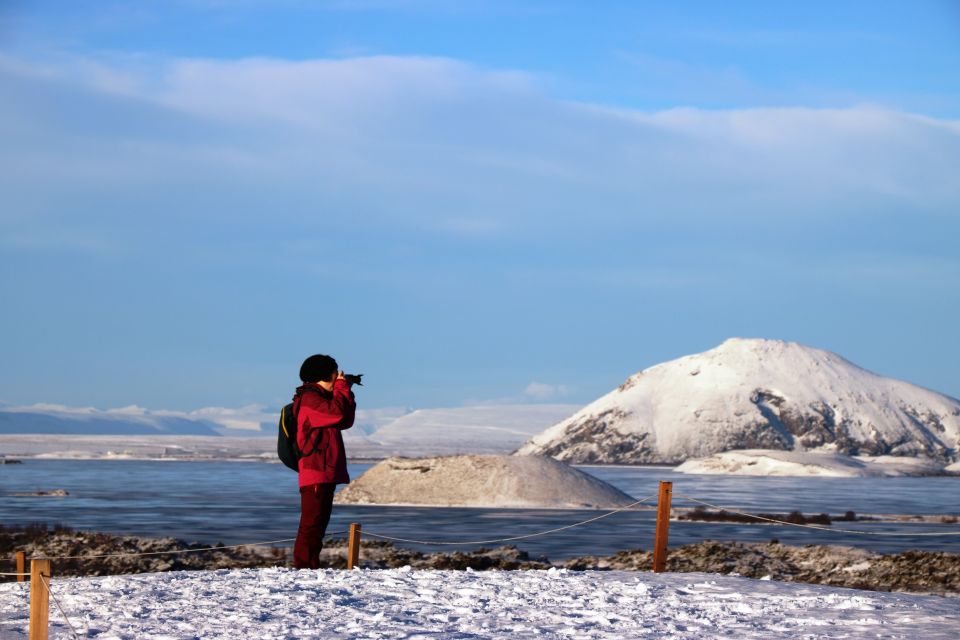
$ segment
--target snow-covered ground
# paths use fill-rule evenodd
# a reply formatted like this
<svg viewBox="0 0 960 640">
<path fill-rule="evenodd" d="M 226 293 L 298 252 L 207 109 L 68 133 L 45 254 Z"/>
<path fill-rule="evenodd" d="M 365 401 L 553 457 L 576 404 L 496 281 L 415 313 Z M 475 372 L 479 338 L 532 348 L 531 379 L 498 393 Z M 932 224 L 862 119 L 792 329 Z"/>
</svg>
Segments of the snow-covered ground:
<svg viewBox="0 0 960 640">
<path fill-rule="evenodd" d="M 113 639 L 360 638 L 719 638 L 892 638 L 955 639 L 960 625 L 960 600 L 939 597 L 871 592 L 703 574 L 659 574 L 628 572 L 569 572 L 565 570 L 493 572 L 409 570 L 299 571 L 279 568 L 170 573 L 53 580 L 52 590 L 81 636 Z M 0 637 L 26 638 L 29 612 L 26 587 L 11 583 L 0 585 Z M 50 602 L 51 639 L 72 637 L 55 605 Z"/>
<path fill-rule="evenodd" d="M 691 474 L 721 474 L 771 476 L 869 477 L 880 476 L 913 476 L 938 475 L 955 472 L 946 470 L 943 464 L 925 457 L 881 456 L 847 456 L 834 453 L 767 450 L 739 450 L 719 453 L 709 457 L 689 460 L 678 466 L 674 471 Z"/>
</svg>

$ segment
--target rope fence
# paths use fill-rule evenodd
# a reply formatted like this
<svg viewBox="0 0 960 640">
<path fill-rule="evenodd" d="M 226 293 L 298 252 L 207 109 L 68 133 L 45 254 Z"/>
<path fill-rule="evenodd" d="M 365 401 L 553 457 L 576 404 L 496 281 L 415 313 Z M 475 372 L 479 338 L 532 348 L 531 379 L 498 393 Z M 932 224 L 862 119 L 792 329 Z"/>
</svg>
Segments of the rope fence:
<svg viewBox="0 0 960 640">
<path fill-rule="evenodd" d="M 293 542 L 295 538 L 174 550 L 83 555 L 31 556 L 31 573 L 25 573 L 25 552 L 17 552 L 17 572 L 0 574 L 2 576 L 30 577 L 30 640 L 47 640 L 49 599 L 53 600 L 74 638 L 80 638 L 59 600 L 51 591 L 49 581 L 51 560 L 89 560 L 109 558 L 172 555 L 225 550 Z M 388 541 L 430 546 L 458 546 L 494 544 L 543 537 L 590 524 L 633 509 L 657 497 L 656 518 L 653 552 L 653 572 L 665 572 L 673 490 L 671 482 L 660 481 L 659 492 L 597 516 L 537 532 L 491 539 L 451 541 L 404 538 L 366 530 L 366 536 Z M 917 536 L 960 536 L 960 530 L 909 532 L 873 531 L 837 528 L 816 524 L 798 523 L 746 512 L 740 509 L 722 506 L 677 492 L 677 498 L 720 511 L 772 524 L 851 535 L 912 537 Z M 361 525 L 353 522 L 349 530 L 327 533 L 325 538 L 348 534 L 347 569 L 359 567 Z"/>
<path fill-rule="evenodd" d="M 69 618 L 62 607 L 58 599 L 53 593 L 51 588 L 44 575 L 40 572 L 39 578 L 50 597 L 66 622 L 73 636 L 77 640 L 79 640 L 79 636 Z"/>
<path fill-rule="evenodd" d="M 176 555 L 199 552 L 225 550 L 251 546 L 263 546 L 285 542 L 289 542 L 296 539 L 285 539 L 272 541 L 259 542 L 226 546 L 219 546 L 199 548 L 192 548 L 177 550 L 158 551 L 148 552 L 124 552 L 108 554 L 69 555 L 53 556 L 34 556 L 30 559 L 67 560 L 89 560 L 122 557 L 134 557 L 164 555 Z"/>
<path fill-rule="evenodd" d="M 748 513 L 732 508 L 715 505 L 677 492 L 676 496 L 695 503 L 715 509 L 758 520 L 783 525 L 839 533 L 859 535 L 904 537 L 925 536 L 960 536 L 960 531 L 942 532 L 888 532 L 857 530 L 846 529 L 829 526 L 791 522 Z"/>
<path fill-rule="evenodd" d="M 633 508 L 656 497 L 656 493 L 635 502 L 602 515 L 568 525 L 530 534 L 487 540 L 463 541 L 437 541 L 408 539 L 388 536 L 365 530 L 366 535 L 386 540 L 425 545 L 453 545 L 457 546 L 466 545 L 491 544 L 527 539 L 544 536 L 577 527 L 600 520 Z"/>
<path fill-rule="evenodd" d="M 163 555 L 174 555 L 210 551 L 218 551 L 257 546 L 268 546 L 288 542 L 294 542 L 295 538 L 255 542 L 232 545 L 221 545 L 208 547 L 146 552 L 124 552 L 108 554 L 95 554 L 50 556 L 46 555 L 38 556 L 31 556 L 31 560 L 36 559 L 59 560 L 88 560 L 121 557 L 133 557 Z M 327 534 L 325 537 L 332 537 L 338 535 L 345 535 L 349 531 L 340 531 Z M 8 574 L 0 573 L 0 575 L 30 575 L 28 574 Z"/>
</svg>

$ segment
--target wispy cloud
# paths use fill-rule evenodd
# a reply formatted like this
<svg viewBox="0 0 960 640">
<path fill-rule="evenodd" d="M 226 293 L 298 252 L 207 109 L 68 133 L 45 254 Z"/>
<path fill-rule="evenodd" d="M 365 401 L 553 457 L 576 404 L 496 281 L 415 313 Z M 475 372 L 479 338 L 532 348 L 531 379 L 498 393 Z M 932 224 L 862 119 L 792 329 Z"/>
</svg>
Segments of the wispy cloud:
<svg viewBox="0 0 960 640">
<path fill-rule="evenodd" d="M 813 217 L 908 206 L 928 211 L 951 211 L 960 199 L 960 188 L 951 171 L 960 161 L 960 130 L 957 123 L 865 106 L 836 109 L 764 108 L 725 110 L 677 109 L 647 113 L 548 99 L 529 74 L 485 70 L 450 59 L 385 57 L 297 62 L 267 59 L 233 61 L 176 60 L 136 67 L 85 62 L 52 70 L 9 61 L 0 70 L 8 87 L 2 113 L 5 122 L 18 124 L 0 156 L 9 172 L 5 189 L 15 205 L 26 200 L 26 191 L 55 176 L 66 199 L 109 189 L 114 203 L 128 189 L 150 198 L 162 182 L 183 192 L 201 174 L 210 193 L 220 192 L 231 214 L 283 216 L 283 211 L 258 212 L 229 185 L 287 190 L 291 198 L 349 208 L 354 215 L 374 220 L 424 224 L 439 232 L 462 233 L 556 229 L 667 217 L 747 219 L 758 216 Z M 196 195 L 183 203 L 197 215 L 217 217 Z"/>
</svg>

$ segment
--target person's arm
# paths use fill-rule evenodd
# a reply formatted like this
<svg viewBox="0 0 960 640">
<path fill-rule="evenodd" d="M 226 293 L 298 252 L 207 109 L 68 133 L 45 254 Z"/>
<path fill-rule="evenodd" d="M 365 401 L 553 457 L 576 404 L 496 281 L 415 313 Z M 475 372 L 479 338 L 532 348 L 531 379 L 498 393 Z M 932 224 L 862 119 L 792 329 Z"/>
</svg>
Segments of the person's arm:
<svg viewBox="0 0 960 640">
<path fill-rule="evenodd" d="M 335 380 L 332 392 L 333 396 L 331 404 L 336 406 L 337 411 L 341 417 L 340 421 L 335 425 L 338 429 L 343 430 L 349 429 L 353 426 L 355 418 L 356 406 L 355 398 L 351 388 L 351 384 L 343 378 L 341 372 L 341 377 Z"/>
<path fill-rule="evenodd" d="M 299 411 L 300 423 L 306 434 L 314 429 L 335 427 L 342 430 L 350 428 L 354 424 L 356 406 L 354 396 L 347 381 L 343 379 L 337 379 L 334 383 L 332 391 L 332 397 L 325 397 L 315 393 L 304 394 Z"/>
</svg>

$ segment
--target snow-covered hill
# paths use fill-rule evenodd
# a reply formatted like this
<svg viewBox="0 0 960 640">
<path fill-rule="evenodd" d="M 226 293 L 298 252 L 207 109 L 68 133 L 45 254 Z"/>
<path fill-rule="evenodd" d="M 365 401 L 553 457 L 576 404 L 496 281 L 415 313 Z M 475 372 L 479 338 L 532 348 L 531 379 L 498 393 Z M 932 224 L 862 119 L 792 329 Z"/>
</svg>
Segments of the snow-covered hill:
<svg viewBox="0 0 960 640">
<path fill-rule="evenodd" d="M 633 498 L 605 482 L 556 460 L 538 456 L 476 455 L 461 455 L 429 458 L 392 458 L 375 465 L 336 495 L 336 502 L 340 504 L 381 504 L 513 508 L 615 508 L 627 506 L 635 502 Z"/>
<path fill-rule="evenodd" d="M 468 453 L 477 454 L 510 453 L 532 436 L 579 410 L 579 405 L 554 404 L 511 405 L 488 405 L 448 408 L 415 410 L 386 424 L 369 435 L 370 440 L 392 455 L 418 456 Z"/>
<path fill-rule="evenodd" d="M 819 450 L 854 455 L 924 456 L 943 462 L 957 460 L 960 437 L 960 400 L 866 371 L 836 354 L 790 342 L 758 339 L 730 339 L 715 349 L 657 365 L 627 378 L 623 385 L 525 443 L 516 453 L 546 455 L 574 463 L 673 463 L 736 449 Z"/>
</svg>

